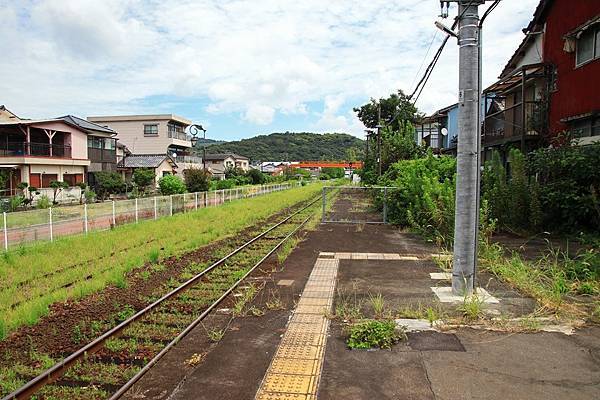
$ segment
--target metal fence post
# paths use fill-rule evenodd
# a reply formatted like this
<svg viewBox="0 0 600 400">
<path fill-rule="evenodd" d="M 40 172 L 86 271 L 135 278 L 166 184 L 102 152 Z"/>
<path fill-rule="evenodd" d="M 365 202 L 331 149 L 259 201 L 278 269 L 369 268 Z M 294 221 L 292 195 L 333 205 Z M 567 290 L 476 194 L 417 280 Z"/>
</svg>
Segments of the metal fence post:
<svg viewBox="0 0 600 400">
<path fill-rule="evenodd" d="M 116 226 L 116 217 L 115 206 L 115 202 L 113 199 L 112 204 L 112 221 L 113 227 Z"/>
<path fill-rule="evenodd" d="M 50 240 L 52 243 L 53 239 L 53 229 L 52 212 L 52 207 L 50 207 L 49 210 L 49 230 Z"/>
<path fill-rule="evenodd" d="M 387 222 L 387 215 L 388 211 L 387 200 L 387 187 L 384 187 L 383 209 L 383 221 L 385 225 Z"/>
<path fill-rule="evenodd" d="M 198 208 L 198 192 L 195 192 L 195 210 L 199 209 Z"/>
<path fill-rule="evenodd" d="M 7 252 L 8 249 L 8 243 L 7 224 L 7 213 L 5 212 L 3 212 L 4 236 L 4 247 Z"/>
<path fill-rule="evenodd" d="M 204 191 L 206 192 L 203 192 L 204 207 L 206 208 L 208 204 L 208 192 Z"/>
<path fill-rule="evenodd" d="M 225 191 L 223 188 L 221 191 L 222 199 L 221 203 L 224 204 L 225 202 Z"/>
<path fill-rule="evenodd" d="M 135 222 L 138 223 L 138 198 L 136 198 L 135 201 Z"/>
<path fill-rule="evenodd" d="M 218 202 L 218 197 L 216 189 L 214 192 L 213 190 L 214 205 L 217 206 Z"/>
<path fill-rule="evenodd" d="M 154 218 L 156 221 L 157 217 L 157 198 L 158 197 L 154 196 Z"/>
<path fill-rule="evenodd" d="M 84 230 L 87 235 L 88 232 L 88 210 L 87 203 L 84 203 Z"/>
<path fill-rule="evenodd" d="M 326 205 L 326 187 L 323 187 L 322 200 L 322 223 L 326 222 L 325 221 Z"/>
<path fill-rule="evenodd" d="M 168 215 L 172 216 L 173 214 L 173 195 L 169 195 L 170 210 L 170 214 Z"/>
</svg>

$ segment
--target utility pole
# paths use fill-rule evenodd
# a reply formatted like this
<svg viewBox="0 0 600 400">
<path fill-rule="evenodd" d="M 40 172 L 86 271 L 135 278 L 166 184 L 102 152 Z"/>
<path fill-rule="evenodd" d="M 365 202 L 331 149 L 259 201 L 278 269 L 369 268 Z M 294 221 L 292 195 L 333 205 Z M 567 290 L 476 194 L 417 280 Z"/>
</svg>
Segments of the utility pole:
<svg viewBox="0 0 600 400">
<path fill-rule="evenodd" d="M 378 109 L 378 124 L 376 125 L 377 133 L 377 150 L 378 172 L 378 176 L 382 176 L 382 168 L 381 147 L 381 127 L 382 129 L 381 120 L 381 99 L 379 100 Z"/>
<path fill-rule="evenodd" d="M 479 78 L 479 21 L 478 8 L 485 0 L 458 0 L 459 6 L 458 36 L 459 54 L 459 136 L 457 155 L 457 171 L 455 217 L 453 269 L 452 276 L 452 292 L 456 295 L 472 295 L 474 288 L 474 281 L 477 259 L 478 219 L 478 199 L 480 167 L 479 162 L 480 137 L 479 132 L 480 95 Z"/>
</svg>

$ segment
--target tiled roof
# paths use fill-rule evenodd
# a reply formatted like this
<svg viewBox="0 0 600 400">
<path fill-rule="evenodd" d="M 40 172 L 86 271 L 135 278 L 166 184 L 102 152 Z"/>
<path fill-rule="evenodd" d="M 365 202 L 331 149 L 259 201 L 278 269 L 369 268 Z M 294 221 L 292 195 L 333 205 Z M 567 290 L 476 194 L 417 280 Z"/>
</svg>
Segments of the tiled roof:
<svg viewBox="0 0 600 400">
<path fill-rule="evenodd" d="M 148 154 L 144 155 L 131 155 L 127 156 L 119 162 L 118 167 L 123 168 L 156 168 L 166 160 L 170 161 L 172 164 L 176 165 L 174 161 L 168 156 L 164 154 Z"/>
<path fill-rule="evenodd" d="M 114 130 L 92 122 L 88 121 L 72 115 L 68 115 L 57 118 L 63 120 L 66 122 L 86 130 L 90 130 L 97 131 L 110 134 L 117 134 Z"/>
</svg>

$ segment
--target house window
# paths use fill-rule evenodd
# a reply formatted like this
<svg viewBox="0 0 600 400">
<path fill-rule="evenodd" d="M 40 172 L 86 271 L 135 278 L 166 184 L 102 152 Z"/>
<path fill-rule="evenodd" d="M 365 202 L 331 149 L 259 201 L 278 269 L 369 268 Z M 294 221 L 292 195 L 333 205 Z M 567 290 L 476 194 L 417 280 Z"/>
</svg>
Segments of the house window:
<svg viewBox="0 0 600 400">
<path fill-rule="evenodd" d="M 583 119 L 578 121 L 574 121 L 571 125 L 570 130 L 571 135 L 575 138 L 580 138 L 585 137 L 596 136 L 600 135 L 600 118 L 588 119 Z"/>
<path fill-rule="evenodd" d="M 158 136 L 158 124 L 145 124 L 144 127 L 144 136 Z"/>
<path fill-rule="evenodd" d="M 91 148 L 102 149 L 102 138 L 90 136 L 88 136 L 88 148 Z"/>
<path fill-rule="evenodd" d="M 600 28 L 597 24 L 597 26 L 589 28 L 583 32 L 577 41 L 576 58 L 576 66 L 578 66 L 589 61 L 600 57 Z"/>
<path fill-rule="evenodd" d="M 69 185 L 70 186 L 74 186 L 79 183 L 83 182 L 83 174 L 63 174 L 63 181 Z"/>
<path fill-rule="evenodd" d="M 59 180 L 57 174 L 42 174 L 42 183 L 41 187 L 44 188 L 49 188 L 50 186 L 50 182 Z"/>
</svg>

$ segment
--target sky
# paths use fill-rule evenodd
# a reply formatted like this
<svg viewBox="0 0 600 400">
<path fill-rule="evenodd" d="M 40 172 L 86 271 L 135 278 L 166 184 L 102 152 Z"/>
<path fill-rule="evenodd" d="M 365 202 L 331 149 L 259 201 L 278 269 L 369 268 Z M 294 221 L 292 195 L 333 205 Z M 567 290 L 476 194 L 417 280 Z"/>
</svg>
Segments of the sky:
<svg viewBox="0 0 600 400">
<path fill-rule="evenodd" d="M 363 137 L 363 127 L 351 108 L 402 89 L 409 94 L 444 37 L 434 26 L 440 12 L 438 0 L 137 0 L 0 0 L 0 103 L 23 118 L 47 118 L 71 114 L 83 117 L 101 115 L 174 113 L 207 127 L 207 137 L 219 140 L 234 140 L 267 133 L 288 131 L 343 132 Z M 485 22 L 483 34 L 483 85 L 492 84 L 523 38 L 522 28 L 527 25 L 539 0 L 503 0 Z M 456 102 L 458 81 L 458 45 L 451 38 L 416 106 L 423 112 L 429 113 Z M 453 5 L 449 17 L 456 16 L 457 11 Z M 452 18 L 441 21 L 450 27 Z"/>
</svg>

